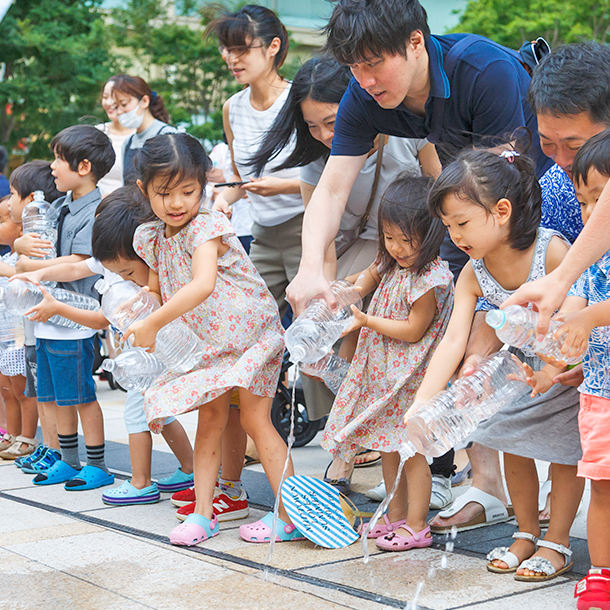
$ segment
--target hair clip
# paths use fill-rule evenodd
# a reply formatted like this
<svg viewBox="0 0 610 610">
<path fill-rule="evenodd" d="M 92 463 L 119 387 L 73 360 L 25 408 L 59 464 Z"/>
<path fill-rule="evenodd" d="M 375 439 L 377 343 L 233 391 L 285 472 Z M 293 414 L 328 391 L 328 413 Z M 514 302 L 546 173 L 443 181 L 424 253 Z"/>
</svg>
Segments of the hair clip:
<svg viewBox="0 0 610 610">
<path fill-rule="evenodd" d="M 151 93 L 152 102 L 156 100 L 158 96 L 156 91 L 152 90 Z"/>
<path fill-rule="evenodd" d="M 521 155 L 517 152 L 513 150 L 504 150 L 499 156 L 506 159 L 509 163 L 513 164 L 515 157 L 517 157 Z"/>
</svg>

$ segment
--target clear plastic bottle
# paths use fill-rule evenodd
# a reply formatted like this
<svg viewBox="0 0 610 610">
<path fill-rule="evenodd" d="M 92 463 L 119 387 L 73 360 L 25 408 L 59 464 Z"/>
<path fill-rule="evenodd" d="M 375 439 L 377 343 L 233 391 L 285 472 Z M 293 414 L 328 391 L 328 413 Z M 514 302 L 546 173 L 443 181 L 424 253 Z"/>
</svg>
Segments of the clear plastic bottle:
<svg viewBox="0 0 610 610">
<path fill-rule="evenodd" d="M 508 351 L 502 351 L 482 360 L 471 375 L 459 378 L 450 388 L 439 393 L 422 407 L 407 423 L 407 442 L 413 445 L 419 453 L 432 457 L 439 457 L 469 436 L 476 428 L 479 423 L 488 419 L 509 402 L 523 395 L 527 390 L 525 372 L 519 360 Z"/>
<path fill-rule="evenodd" d="M 41 302 L 44 297 L 39 287 L 32 283 L 19 280 L 13 280 L 4 288 L 0 288 L 0 297 L 7 310 L 14 315 L 22 316 L 30 309 Z M 91 297 L 74 292 L 58 288 L 47 288 L 51 295 L 59 301 L 75 308 L 92 311 L 96 311 L 100 309 L 99 301 Z M 67 328 L 83 330 L 90 328 L 58 315 L 49 318 L 50 323 Z"/>
<path fill-rule="evenodd" d="M 362 305 L 362 300 L 359 292 L 354 285 L 344 280 L 337 280 L 331 283 L 331 289 L 337 299 L 337 309 L 334 314 L 324 299 L 315 299 L 311 301 L 306 309 L 293 323 L 287 330 L 285 334 L 285 343 L 290 355 L 290 361 L 294 363 L 314 363 L 330 352 L 333 345 L 352 322 L 353 318 L 352 305 L 360 309 Z"/>
<path fill-rule="evenodd" d="M 350 364 L 342 358 L 331 351 L 325 356 L 316 362 L 309 364 L 300 364 L 300 372 L 312 376 L 321 378 L 329 389 L 336 395 L 349 370 Z"/>
<path fill-rule="evenodd" d="M 95 283 L 96 288 L 102 295 L 102 311 L 111 324 L 123 334 L 134 323 L 145 318 L 159 308 L 159 304 L 152 295 L 132 282 L 126 281 L 120 282 L 110 285 L 102 279 Z M 179 320 L 175 320 L 159 330 L 157 334 L 154 356 L 172 371 L 183 373 L 192 370 L 203 357 L 203 346 L 200 340 L 187 325 Z"/>
<path fill-rule="evenodd" d="M 131 391 L 143 392 L 150 388 L 154 381 L 162 374 L 166 367 L 153 355 L 139 348 L 132 348 L 121 353 L 114 359 L 107 359 L 103 361 L 102 368 L 112 374 L 115 380 L 125 389 Z"/>
<path fill-rule="evenodd" d="M 20 349 L 24 344 L 25 338 L 23 320 L 21 316 L 17 316 L 10 314 L 4 306 L 0 306 L 0 350 L 4 351 Z"/>
<path fill-rule="evenodd" d="M 45 200 L 43 191 L 35 191 L 33 201 L 26 205 L 22 212 L 22 223 L 23 233 L 35 233 L 39 234 L 41 239 L 49 240 L 52 244 L 52 248 L 42 259 L 49 259 L 56 258 L 57 254 L 56 249 L 57 235 L 57 227 L 58 211 L 50 203 Z"/>
<path fill-rule="evenodd" d="M 499 339 L 505 343 L 518 348 L 528 350 L 570 365 L 579 363 L 583 356 L 576 358 L 567 358 L 561 353 L 562 339 L 556 340 L 553 335 L 563 323 L 551 320 L 549 330 L 542 341 L 537 341 L 537 333 L 538 313 L 517 305 L 512 305 L 502 310 L 494 310 L 488 311 L 485 318 L 488 325 L 495 329 Z"/>
</svg>

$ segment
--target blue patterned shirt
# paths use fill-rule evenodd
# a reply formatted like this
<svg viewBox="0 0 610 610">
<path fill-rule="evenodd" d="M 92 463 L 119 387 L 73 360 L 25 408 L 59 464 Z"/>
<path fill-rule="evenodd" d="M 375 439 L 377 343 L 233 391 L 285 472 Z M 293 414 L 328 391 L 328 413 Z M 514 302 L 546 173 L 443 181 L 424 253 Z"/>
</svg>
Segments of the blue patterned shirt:
<svg viewBox="0 0 610 610">
<path fill-rule="evenodd" d="M 583 359 L 583 369 L 585 380 L 577 389 L 582 393 L 600 397 L 610 399 L 610 326 L 595 327 L 591 334 L 587 350 Z M 575 296 L 587 299 L 589 305 L 606 301 L 610 296 L 610 252 L 606 252 L 599 260 L 583 273 L 569 291 L 568 296 Z"/>
</svg>

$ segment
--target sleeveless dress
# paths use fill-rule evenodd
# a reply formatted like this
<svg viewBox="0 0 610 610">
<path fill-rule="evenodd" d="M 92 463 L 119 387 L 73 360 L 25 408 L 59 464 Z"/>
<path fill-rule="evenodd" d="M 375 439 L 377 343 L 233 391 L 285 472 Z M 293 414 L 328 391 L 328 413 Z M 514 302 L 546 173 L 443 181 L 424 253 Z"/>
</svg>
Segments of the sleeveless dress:
<svg viewBox="0 0 610 610">
<path fill-rule="evenodd" d="M 327 422 L 320 446 L 345 460 L 350 460 L 362 447 L 385 452 L 394 452 L 406 438 L 406 427 L 403 422 L 404 415 L 411 405 L 435 349 L 444 334 L 453 306 L 453 277 L 446 263 L 437 258 L 428 265 L 418 274 L 397 265 L 384 275 L 372 298 L 367 314 L 395 320 L 406 320 L 414 302 L 430 290 L 434 290 L 436 299 L 436 311 L 432 322 L 419 342 L 410 343 L 391 338 L 368 328 L 362 328 L 356 351 L 347 376 L 338 393 Z M 367 419 L 342 443 L 338 444 L 333 437 L 368 407 L 378 408 L 376 414 Z"/>
<path fill-rule="evenodd" d="M 522 396 L 504 407 L 487 421 L 479 425 L 469 440 L 500 451 L 524 457 L 566 465 L 576 465 L 582 454 L 578 424 L 579 396 L 577 388 L 556 384 L 544 394 L 531 398 L 531 388 L 524 385 Z M 472 266 L 484 297 L 497 308 L 513 293 L 500 286 L 488 271 L 483 260 L 471 260 Z M 551 229 L 539 228 L 529 275 L 527 281 L 534 281 L 546 275 L 546 252 L 552 236 L 564 237 Z M 526 352 L 510 347 L 510 351 L 537 371 L 546 364 L 530 352 Z"/>
<path fill-rule="evenodd" d="M 165 238 L 165 224 L 161 221 L 143 224 L 135 231 L 134 247 L 139 256 L 158 274 L 163 302 L 167 302 L 177 291 L 192 280 L 191 267 L 193 253 L 201 244 L 220 236 L 229 249 L 218 260 L 218 271 L 214 291 L 204 302 L 179 318 L 202 339 L 205 354 L 200 366 L 187 374 L 166 371 L 145 394 L 145 411 L 150 430 L 160 432 L 165 418 L 193 410 L 235 388 L 243 387 L 257 396 L 274 397 L 276 391 L 284 348 L 283 333 L 276 303 L 236 236 L 227 218 L 222 214 L 202 208 L 199 214 L 175 236 Z"/>
</svg>

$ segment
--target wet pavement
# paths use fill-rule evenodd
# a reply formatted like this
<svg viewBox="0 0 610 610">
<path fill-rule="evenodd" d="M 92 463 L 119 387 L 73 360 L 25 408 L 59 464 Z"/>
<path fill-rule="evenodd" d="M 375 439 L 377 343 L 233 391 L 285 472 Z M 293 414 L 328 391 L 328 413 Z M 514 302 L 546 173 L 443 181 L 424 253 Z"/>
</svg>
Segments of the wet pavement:
<svg viewBox="0 0 610 610">
<path fill-rule="evenodd" d="M 257 520 L 272 507 L 273 495 L 260 466 L 247 467 L 242 479 L 250 497 L 250 516 L 245 520 L 220 523 L 221 535 L 194 548 L 171 547 L 167 535 L 178 522 L 167 493 L 158 504 L 130 507 L 108 507 L 101 502 L 101 490 L 66 492 L 61 485 L 37 488 L 13 463 L 0 461 L 0 610 L 74 609 L 239 610 L 321 610 L 347 608 L 362 610 L 392 608 L 500 610 L 508 609 L 559 610 L 574 608 L 573 586 L 589 567 L 586 543 L 585 518 L 589 491 L 585 492 L 584 505 L 572 529 L 575 571 L 546 583 L 527 584 L 515 581 L 511 575 L 493 575 L 485 569 L 485 554 L 494 546 L 509 545 L 516 526 L 512 522 L 457 534 L 452 552 L 447 552 L 446 536 L 435 536 L 433 548 L 383 554 L 369 541 L 370 563 L 364 564 L 361 543 L 339 550 L 323 549 L 308 541 L 277 544 L 270 565 L 266 564 L 268 547 L 242 541 L 237 530 L 242 523 Z M 107 443 L 107 463 L 116 476 L 116 486 L 130 476 L 127 436 L 122 417 L 124 393 L 110 390 L 105 382 L 98 382 L 99 398 L 104 411 Z M 321 478 L 329 459 L 319 445 L 319 434 L 311 444 L 293 451 L 296 472 Z M 377 507 L 362 494 L 381 480 L 381 466 L 355 470 L 350 498 L 362 510 L 373 510 Z M 160 436 L 154 438 L 153 477 L 157 479 L 172 473 L 178 464 Z M 180 418 L 190 437 L 194 438 L 196 415 L 190 413 Z M 465 492 L 468 486 L 454 488 L 455 495 Z"/>
</svg>

